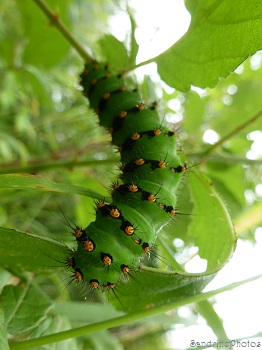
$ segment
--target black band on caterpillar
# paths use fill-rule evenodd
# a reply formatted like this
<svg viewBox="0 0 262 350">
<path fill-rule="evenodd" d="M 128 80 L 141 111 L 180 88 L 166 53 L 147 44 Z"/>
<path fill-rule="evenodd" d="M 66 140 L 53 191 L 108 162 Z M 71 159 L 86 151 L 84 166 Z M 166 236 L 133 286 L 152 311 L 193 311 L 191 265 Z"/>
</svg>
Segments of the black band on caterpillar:
<svg viewBox="0 0 262 350">
<path fill-rule="evenodd" d="M 127 88 L 121 75 L 112 75 L 107 66 L 94 61 L 85 65 L 85 69 L 81 75 L 81 83 L 84 95 L 89 99 L 90 107 L 94 109 L 99 116 L 100 124 L 109 130 L 112 135 L 112 143 L 117 146 L 121 155 L 122 171 L 121 179 L 112 185 L 112 203 L 108 204 L 102 201 L 98 202 L 96 208 L 96 219 L 84 230 L 77 228 L 74 233 L 78 246 L 77 250 L 67 260 L 67 266 L 73 268 L 76 281 L 86 281 L 91 289 L 103 288 L 109 290 L 114 288 L 115 284 L 122 276 L 130 275 L 130 271 L 138 270 L 142 256 L 148 254 L 156 238 L 156 232 L 166 224 L 169 218 L 175 215 L 176 199 L 176 193 L 181 177 L 188 168 L 182 165 L 176 151 L 176 133 L 163 126 L 157 111 L 157 104 L 154 103 L 149 107 L 142 103 L 141 98 L 138 92 Z"/>
</svg>

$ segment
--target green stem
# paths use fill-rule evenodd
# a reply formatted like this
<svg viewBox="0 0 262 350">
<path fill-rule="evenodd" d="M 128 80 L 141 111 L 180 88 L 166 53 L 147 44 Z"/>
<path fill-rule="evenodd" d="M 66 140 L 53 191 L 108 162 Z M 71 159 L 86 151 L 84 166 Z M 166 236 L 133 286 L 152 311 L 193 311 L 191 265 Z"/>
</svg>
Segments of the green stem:
<svg viewBox="0 0 262 350">
<path fill-rule="evenodd" d="M 60 19 L 59 16 L 52 12 L 51 10 L 43 0 L 34 0 L 35 2 L 43 11 L 50 20 L 52 24 L 56 26 L 57 28 L 63 35 L 75 48 L 83 58 L 87 61 L 93 60 L 91 56 L 86 52 L 82 46 L 71 34 Z M 135 69 L 153 62 L 159 57 L 157 55 L 156 57 L 140 63 L 132 67 L 126 71 L 126 73 L 134 70 Z"/>
<path fill-rule="evenodd" d="M 35 161 L 33 160 L 28 162 L 28 165 L 20 167 L 18 163 L 7 163 L 1 165 L 0 174 L 25 173 L 36 173 L 40 171 L 44 171 L 52 169 L 63 168 L 67 168 L 84 167 L 103 166 L 109 164 L 116 164 L 120 161 L 117 157 L 115 158 L 110 158 L 102 160 L 87 159 L 79 161 L 74 160 L 60 160 L 52 161 L 54 160 L 44 159 Z M 256 165 L 262 165 L 262 160 L 260 159 L 254 160 L 241 157 L 237 157 L 227 154 L 223 155 L 214 155 L 207 161 L 211 163 L 231 164 L 245 164 L 253 166 Z M 203 152 L 197 153 L 187 154 L 188 158 L 192 161 L 197 162 L 205 157 Z"/>
<path fill-rule="evenodd" d="M 174 309 L 188 304 L 202 301 L 214 296 L 220 293 L 230 290 L 242 285 L 256 280 L 262 277 L 262 275 L 258 275 L 242 281 L 233 283 L 227 286 L 208 292 L 200 294 L 193 296 L 183 298 L 172 303 L 161 305 L 157 307 L 126 315 L 115 318 L 109 320 L 96 323 L 77 328 L 72 329 L 58 333 L 45 336 L 20 342 L 10 343 L 10 350 L 23 350 L 65 340 L 71 338 L 89 334 L 106 329 L 116 327 L 143 319 L 152 316 L 169 311 L 170 309 Z"/>
<path fill-rule="evenodd" d="M 221 153 L 219 154 L 215 154 L 210 157 L 210 158 L 206 160 L 210 163 L 216 163 L 232 165 L 233 164 L 244 164 L 252 166 L 258 165 L 262 165 L 262 159 L 247 159 L 249 158 L 235 156 L 231 154 L 225 153 Z M 187 153 L 187 157 L 190 161 L 194 162 L 198 162 L 202 160 L 205 155 L 205 152 L 200 152 L 198 153 Z"/>
<path fill-rule="evenodd" d="M 158 56 L 156 56 L 152 58 L 145 61 L 139 63 L 135 65 L 128 68 L 125 72 L 126 73 L 130 72 L 138 68 L 149 64 L 155 62 Z"/>
<path fill-rule="evenodd" d="M 107 164 L 116 164 L 120 160 L 116 159 L 111 159 L 99 160 L 90 159 L 92 160 L 89 160 L 75 161 L 76 160 L 58 161 L 40 162 L 37 164 L 30 164 L 26 166 L 7 166 L 3 166 L 0 170 L 0 174 L 23 173 L 35 173 L 41 171 L 52 169 L 63 168 L 68 168 L 79 167 L 90 166 L 95 167 Z"/>
<path fill-rule="evenodd" d="M 65 26 L 61 21 L 58 15 L 57 15 L 51 11 L 51 10 L 43 0 L 34 0 L 35 2 L 42 10 L 50 20 L 50 21 L 53 25 L 57 27 L 57 28 L 63 35 L 72 45 L 85 60 L 90 61 L 92 58 L 85 50 L 81 44 L 74 38 Z"/>
<path fill-rule="evenodd" d="M 204 154 L 205 156 L 206 157 L 212 153 L 214 152 L 214 150 L 221 146 L 227 141 L 233 137 L 237 135 L 243 130 L 247 127 L 256 122 L 262 115 L 262 110 L 259 111 L 259 112 L 255 114 L 252 118 L 249 119 L 245 122 L 241 124 L 237 127 L 222 138 L 216 143 L 206 150 Z"/>
</svg>

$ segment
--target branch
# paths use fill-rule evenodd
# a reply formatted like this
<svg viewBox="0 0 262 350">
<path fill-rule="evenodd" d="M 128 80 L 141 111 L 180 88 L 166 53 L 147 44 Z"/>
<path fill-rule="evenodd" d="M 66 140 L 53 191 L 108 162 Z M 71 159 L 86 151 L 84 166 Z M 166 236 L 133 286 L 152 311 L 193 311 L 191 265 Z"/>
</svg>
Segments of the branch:
<svg viewBox="0 0 262 350">
<path fill-rule="evenodd" d="M 24 166 L 13 166 L 8 164 L 2 165 L 0 170 L 0 174 L 25 173 L 29 173 L 34 174 L 38 172 L 53 169 L 62 168 L 66 168 L 70 169 L 78 167 L 92 167 L 103 166 L 107 164 L 117 164 L 119 161 L 119 159 L 108 158 L 103 160 L 90 159 L 78 160 L 51 160 L 47 161 L 39 159 L 37 163 L 34 163 L 34 161 L 28 162 L 28 165 Z"/>
<path fill-rule="evenodd" d="M 34 0 L 36 4 L 37 4 L 50 20 L 50 21 L 61 33 L 72 45 L 83 58 L 87 61 L 93 60 L 92 59 L 89 54 L 88 54 L 80 43 L 74 38 L 60 19 L 59 16 L 52 12 L 51 10 L 43 0 Z"/>
<path fill-rule="evenodd" d="M 211 163 L 218 163 L 228 165 L 237 164 L 241 164 L 241 165 L 245 164 L 251 166 L 261 166 L 262 164 L 262 159 L 249 159 L 245 157 L 241 157 L 232 155 L 233 154 L 223 153 L 217 154 L 215 153 L 207 159 L 205 160 Z M 199 152 L 197 153 L 187 153 L 187 158 L 192 162 L 202 162 L 205 155 L 205 152 Z"/>
<path fill-rule="evenodd" d="M 108 320 L 72 329 L 58 333 L 48 335 L 28 340 L 12 343 L 9 344 L 10 350 L 22 350 L 53 343 L 76 337 L 93 333 L 102 330 L 120 326 L 126 324 L 140 320 L 144 318 L 156 315 L 184 305 L 201 301 L 205 300 L 214 296 L 218 294 L 235 288 L 242 285 L 256 280 L 262 277 L 262 275 L 258 275 L 242 281 L 236 282 L 221 288 L 211 291 L 204 293 L 198 294 L 194 296 L 188 296 L 169 304 L 169 303 L 158 306 L 154 308 L 148 309 L 118 317 Z"/>
<path fill-rule="evenodd" d="M 252 124 L 256 122 L 262 115 L 262 110 L 261 110 L 257 113 L 251 118 L 242 124 L 241 124 L 229 133 L 222 138 L 216 143 L 209 148 L 207 150 L 204 154 L 205 157 L 211 154 L 216 149 L 221 146 L 227 141 L 233 137 L 238 134 L 247 127 Z"/>
</svg>

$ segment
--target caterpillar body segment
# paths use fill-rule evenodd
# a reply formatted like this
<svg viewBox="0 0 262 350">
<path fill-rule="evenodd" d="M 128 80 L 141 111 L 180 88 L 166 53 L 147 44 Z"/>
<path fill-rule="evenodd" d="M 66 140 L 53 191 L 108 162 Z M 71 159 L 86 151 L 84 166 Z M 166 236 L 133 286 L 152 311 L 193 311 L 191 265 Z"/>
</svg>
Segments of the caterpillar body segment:
<svg viewBox="0 0 262 350">
<path fill-rule="evenodd" d="M 143 256 L 150 254 L 150 249 L 154 245 L 157 233 L 169 220 L 175 213 L 178 186 L 185 171 L 177 152 L 176 143 L 176 133 L 164 126 L 157 110 L 157 105 L 148 106 L 144 104 L 138 91 L 130 89 L 126 86 L 124 79 L 121 75 L 113 75 L 105 65 L 93 61 L 86 64 L 80 80 L 84 95 L 88 98 L 90 106 L 98 115 L 101 126 L 105 127 L 112 134 L 112 142 L 120 152 L 122 173 L 119 180 L 112 186 L 112 203 L 99 202 L 96 209 L 96 219 L 84 231 L 86 235 L 77 239 L 78 246 L 74 256 L 74 264 L 75 278 L 79 281 L 85 280 L 91 288 L 112 289 L 123 276 L 139 269 Z"/>
</svg>

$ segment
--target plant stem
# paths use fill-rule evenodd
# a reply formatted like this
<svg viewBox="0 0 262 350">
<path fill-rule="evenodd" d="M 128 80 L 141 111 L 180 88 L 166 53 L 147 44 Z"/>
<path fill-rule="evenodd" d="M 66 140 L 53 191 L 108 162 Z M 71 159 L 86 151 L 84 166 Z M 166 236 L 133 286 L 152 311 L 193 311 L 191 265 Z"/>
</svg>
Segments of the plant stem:
<svg viewBox="0 0 262 350">
<path fill-rule="evenodd" d="M 232 165 L 233 164 L 239 164 L 243 165 L 244 164 L 252 166 L 258 165 L 262 165 L 262 159 L 247 159 L 249 158 L 235 156 L 231 154 L 225 153 L 221 153 L 219 154 L 215 154 L 210 157 L 210 158 L 206 160 L 210 163 L 216 163 Z M 195 161 L 197 162 L 202 161 L 203 157 L 205 156 L 205 152 L 200 152 L 198 153 L 187 153 L 187 157 L 190 161 L 194 162 Z"/>
<path fill-rule="evenodd" d="M 29 164 L 25 166 L 3 166 L 0 170 L 0 174 L 24 173 L 29 173 L 34 174 L 40 171 L 49 170 L 49 169 L 66 168 L 80 167 L 89 166 L 95 166 L 95 167 L 108 164 L 116 164 L 120 160 L 116 159 L 110 159 L 98 160 L 92 159 L 88 159 L 86 160 L 78 161 L 72 160 L 58 161 L 40 162 L 36 164 Z"/>
<path fill-rule="evenodd" d="M 116 327 L 145 318 L 169 311 L 169 310 L 183 306 L 188 304 L 202 301 L 214 296 L 220 293 L 230 290 L 242 285 L 256 280 L 262 277 L 262 275 L 258 275 L 242 281 L 233 283 L 224 287 L 208 292 L 184 298 L 168 304 L 164 304 L 157 307 L 126 315 L 115 318 L 105 321 L 100 322 L 77 328 L 72 329 L 58 333 L 45 336 L 20 342 L 12 343 L 9 344 L 11 350 L 25 350 L 30 348 L 37 347 L 43 345 L 61 341 L 72 338 L 111 328 Z"/>
<path fill-rule="evenodd" d="M 139 63 L 128 68 L 125 72 L 126 73 L 130 72 L 136 69 L 149 64 L 155 62 L 155 61 L 158 56 L 156 56 L 152 58 L 145 61 Z"/>
<path fill-rule="evenodd" d="M 85 50 L 83 47 L 71 34 L 60 19 L 59 16 L 52 12 L 51 10 L 43 0 L 34 0 L 35 2 L 42 10 L 50 20 L 51 24 L 53 25 L 57 27 L 57 28 L 62 34 L 72 45 L 85 60 L 90 61 L 92 58 Z"/>
<path fill-rule="evenodd" d="M 59 16 L 52 12 L 52 11 L 43 0 L 34 0 L 35 2 L 43 11 L 50 20 L 51 23 L 57 27 L 57 28 L 62 34 L 73 46 L 83 58 L 87 61 L 93 60 L 92 59 L 92 58 L 85 50 L 79 42 L 74 38 L 60 19 Z M 126 73 L 140 67 L 151 63 L 155 61 L 158 56 L 156 56 L 156 57 L 140 63 L 132 67 L 126 71 Z"/>
<path fill-rule="evenodd" d="M 206 157 L 212 153 L 213 153 L 214 150 L 221 146 L 227 141 L 233 137 L 238 134 L 247 127 L 252 124 L 256 122 L 262 115 L 262 110 L 259 111 L 259 112 L 255 114 L 252 118 L 249 119 L 245 122 L 237 127 L 222 138 L 216 143 L 209 148 L 208 148 L 204 154 L 205 158 Z"/>
</svg>

